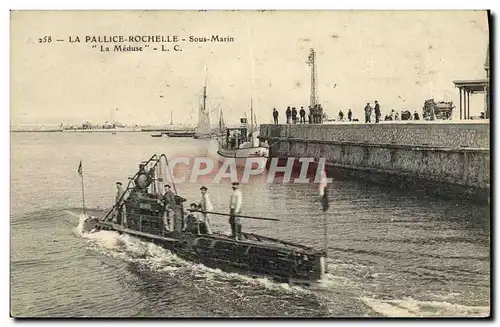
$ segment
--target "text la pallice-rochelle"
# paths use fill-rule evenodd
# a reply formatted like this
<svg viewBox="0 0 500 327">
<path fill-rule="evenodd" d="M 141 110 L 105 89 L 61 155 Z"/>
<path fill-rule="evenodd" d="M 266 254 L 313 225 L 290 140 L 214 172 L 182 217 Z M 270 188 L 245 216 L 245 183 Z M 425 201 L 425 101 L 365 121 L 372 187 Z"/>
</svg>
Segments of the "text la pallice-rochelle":
<svg viewBox="0 0 500 327">
<path fill-rule="evenodd" d="M 79 43 L 83 42 L 88 43 L 123 43 L 127 42 L 140 43 L 162 43 L 179 42 L 179 36 L 175 35 L 130 35 L 126 36 L 122 35 L 116 35 L 110 36 L 104 35 L 106 36 L 85 36 L 80 39 L 80 36 L 69 36 L 69 43 Z"/>
</svg>

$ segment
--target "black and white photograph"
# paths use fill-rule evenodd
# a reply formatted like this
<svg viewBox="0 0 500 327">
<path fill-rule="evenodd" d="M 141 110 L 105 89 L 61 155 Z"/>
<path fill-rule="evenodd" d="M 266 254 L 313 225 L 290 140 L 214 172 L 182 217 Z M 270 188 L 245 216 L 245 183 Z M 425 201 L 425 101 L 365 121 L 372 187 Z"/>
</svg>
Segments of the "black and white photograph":
<svg viewBox="0 0 500 327">
<path fill-rule="evenodd" d="M 491 318 L 492 252 L 490 134 L 491 99 L 490 72 L 494 44 L 490 39 L 493 15 L 487 10 L 16 10 L 9 12 L 10 100 L 10 234 L 9 273 L 11 318 L 343 318 Z"/>
</svg>

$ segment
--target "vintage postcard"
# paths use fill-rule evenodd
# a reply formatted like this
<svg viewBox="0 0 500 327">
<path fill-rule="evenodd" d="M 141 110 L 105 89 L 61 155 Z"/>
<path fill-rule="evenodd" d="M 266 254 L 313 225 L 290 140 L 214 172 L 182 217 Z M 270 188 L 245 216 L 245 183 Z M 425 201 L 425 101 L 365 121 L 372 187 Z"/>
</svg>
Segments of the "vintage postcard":
<svg viewBox="0 0 500 327">
<path fill-rule="evenodd" d="M 491 290 L 490 169 L 490 16 L 487 10 L 424 11 L 232 10 L 115 10 L 11 10 L 10 15 L 10 140 L 11 144 L 10 263 L 10 311 L 13 318 L 63 317 L 168 318 L 272 317 L 293 318 L 441 318 L 490 317 Z"/>
</svg>

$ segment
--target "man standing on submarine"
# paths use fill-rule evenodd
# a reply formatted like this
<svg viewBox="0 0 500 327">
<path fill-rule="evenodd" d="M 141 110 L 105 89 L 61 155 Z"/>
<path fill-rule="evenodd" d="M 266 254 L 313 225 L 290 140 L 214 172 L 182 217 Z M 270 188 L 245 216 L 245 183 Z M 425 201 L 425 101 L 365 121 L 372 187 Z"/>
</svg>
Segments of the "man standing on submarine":
<svg viewBox="0 0 500 327">
<path fill-rule="evenodd" d="M 213 206 L 210 200 L 210 198 L 207 192 L 207 187 L 203 186 L 200 188 L 201 194 L 201 200 L 198 206 L 201 211 L 203 215 L 203 223 L 206 224 L 207 234 L 212 234 L 212 230 L 209 218 L 209 213 L 208 215 L 207 210 L 208 212 L 213 210 Z"/>
<path fill-rule="evenodd" d="M 172 230 L 171 219 L 174 213 L 175 205 L 176 205 L 175 196 L 174 192 L 171 190 L 171 186 L 167 184 L 167 185 L 164 186 L 165 191 L 162 197 L 162 201 L 164 206 L 163 219 L 164 228 L 167 232 Z"/>
<path fill-rule="evenodd" d="M 237 240 L 241 240 L 242 236 L 242 226 L 240 221 L 240 217 L 235 216 L 241 213 L 242 198 L 242 194 L 239 188 L 239 182 L 233 182 L 232 187 L 233 191 L 230 198 L 230 215 L 229 222 L 231 227 L 232 237 Z"/>
</svg>

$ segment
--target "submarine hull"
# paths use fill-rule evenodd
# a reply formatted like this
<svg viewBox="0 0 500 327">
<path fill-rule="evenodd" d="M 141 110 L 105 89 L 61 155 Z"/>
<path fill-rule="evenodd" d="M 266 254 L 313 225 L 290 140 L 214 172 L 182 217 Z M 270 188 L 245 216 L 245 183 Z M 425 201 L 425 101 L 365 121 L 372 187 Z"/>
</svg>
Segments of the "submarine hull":
<svg viewBox="0 0 500 327">
<path fill-rule="evenodd" d="M 198 235 L 187 232 L 164 232 L 160 234 L 153 234 L 126 228 L 118 224 L 107 222 L 101 222 L 94 218 L 90 218 L 84 224 L 84 231 L 89 232 L 96 232 L 102 230 L 109 230 L 127 234 L 155 244 L 168 250 L 187 261 L 202 264 L 210 268 L 231 272 L 242 273 L 251 277 L 268 277 L 276 281 L 309 286 L 319 284 L 324 278 L 324 257 L 322 253 L 298 244 L 291 243 L 250 233 L 242 233 L 244 240 L 235 240 L 224 234 Z"/>
</svg>

